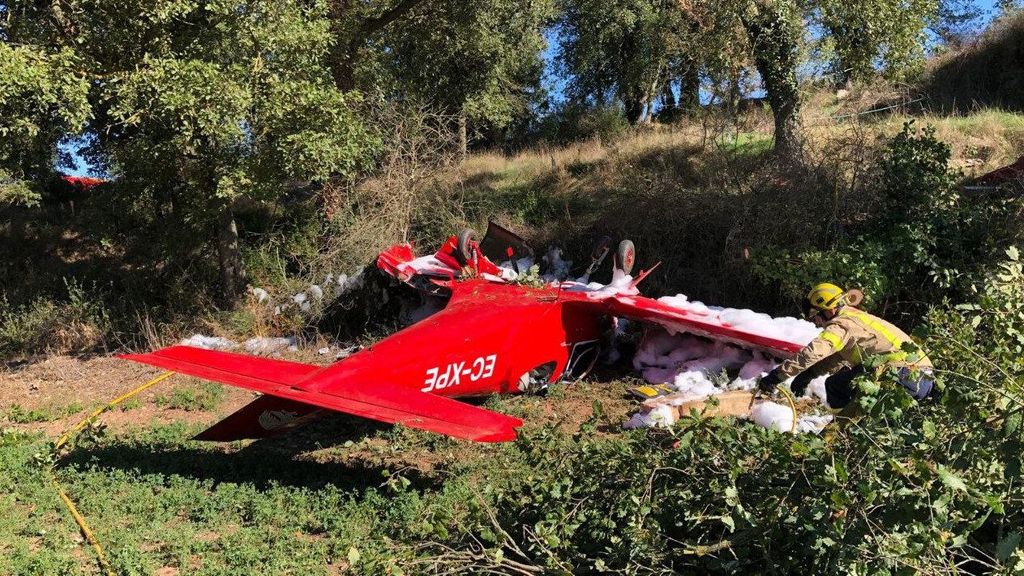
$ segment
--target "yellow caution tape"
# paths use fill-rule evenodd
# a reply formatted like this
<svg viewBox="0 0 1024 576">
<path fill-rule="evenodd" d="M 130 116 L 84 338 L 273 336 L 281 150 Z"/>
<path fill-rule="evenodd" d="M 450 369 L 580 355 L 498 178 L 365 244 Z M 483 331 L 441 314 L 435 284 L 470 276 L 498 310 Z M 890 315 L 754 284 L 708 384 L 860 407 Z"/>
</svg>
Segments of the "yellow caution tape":
<svg viewBox="0 0 1024 576">
<path fill-rule="evenodd" d="M 79 527 L 86 539 L 96 552 L 99 564 L 108 576 L 116 576 L 109 562 L 106 558 L 102 547 L 99 542 L 95 537 L 89 526 L 74 504 L 56 480 L 51 469 L 50 474 L 50 479 L 52 484 Z"/>
<path fill-rule="evenodd" d="M 99 564 L 108 576 L 116 576 L 100 544 L 85 519 L 77 509 L 73 502 L 57 481 L 52 464 L 47 472 L 54 488 L 78 525 L 83 535 L 96 552 Z M 174 374 L 170 372 L 164 372 L 155 378 L 129 392 L 114 399 L 104 406 L 96 410 L 86 418 L 60 436 L 54 445 L 52 452 L 54 463 L 60 448 L 76 436 L 83 429 L 90 424 L 100 415 L 111 408 L 166 379 Z"/>
</svg>

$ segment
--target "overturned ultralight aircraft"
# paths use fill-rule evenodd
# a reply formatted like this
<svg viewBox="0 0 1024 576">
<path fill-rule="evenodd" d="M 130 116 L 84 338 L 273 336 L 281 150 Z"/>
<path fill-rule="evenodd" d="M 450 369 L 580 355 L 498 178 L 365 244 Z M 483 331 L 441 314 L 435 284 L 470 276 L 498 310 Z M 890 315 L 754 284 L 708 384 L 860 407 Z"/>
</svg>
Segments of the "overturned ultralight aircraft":
<svg viewBox="0 0 1024 576">
<path fill-rule="evenodd" d="M 145 354 L 125 354 L 123 358 L 264 394 L 196 437 L 202 440 L 225 441 L 276 435 L 334 411 L 480 442 L 513 441 L 522 420 L 454 399 L 532 391 L 557 380 L 580 378 L 597 360 L 600 343 L 613 318 L 626 318 L 660 326 L 672 332 L 688 333 L 785 358 L 799 351 L 803 344 L 765 335 L 728 323 L 715 314 L 677 308 L 638 294 L 637 285 L 651 270 L 629 277 L 635 258 L 632 242 L 622 241 L 615 252 L 613 282 L 606 286 L 556 281 L 537 286 L 512 281 L 516 271 L 494 264 L 533 255 L 529 244 L 493 222 L 481 242 L 470 229 L 448 239 L 435 254 L 416 258 L 409 244 L 395 245 L 378 255 L 377 267 L 386 274 L 447 302 L 444 309 L 352 355 L 326 367 L 176 345 Z M 592 273 L 610 251 L 611 240 L 598 242 L 587 274 Z"/>
</svg>

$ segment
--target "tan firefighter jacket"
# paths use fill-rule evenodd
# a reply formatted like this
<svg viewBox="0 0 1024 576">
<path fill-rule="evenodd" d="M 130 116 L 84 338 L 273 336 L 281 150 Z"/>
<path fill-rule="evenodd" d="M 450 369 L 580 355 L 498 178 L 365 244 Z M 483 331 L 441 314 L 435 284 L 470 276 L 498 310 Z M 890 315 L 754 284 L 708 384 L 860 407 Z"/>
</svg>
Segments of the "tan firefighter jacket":
<svg viewBox="0 0 1024 576">
<path fill-rule="evenodd" d="M 826 323 L 822 332 L 795 356 L 783 362 L 776 371 L 783 380 L 796 376 L 821 361 L 837 354 L 841 360 L 840 365 L 854 366 L 862 364 L 863 355 L 887 355 L 889 364 L 919 368 L 932 368 L 932 362 L 921 352 L 911 356 L 900 350 L 903 343 L 912 341 L 907 334 L 887 321 L 850 306 L 843 306 L 837 315 Z"/>
</svg>

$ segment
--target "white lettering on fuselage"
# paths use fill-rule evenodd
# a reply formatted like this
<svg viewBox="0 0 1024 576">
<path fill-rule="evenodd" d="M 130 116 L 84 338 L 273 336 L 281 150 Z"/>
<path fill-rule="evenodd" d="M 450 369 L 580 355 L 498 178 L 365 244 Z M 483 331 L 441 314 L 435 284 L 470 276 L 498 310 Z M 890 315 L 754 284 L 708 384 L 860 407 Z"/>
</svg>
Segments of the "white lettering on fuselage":
<svg viewBox="0 0 1024 576">
<path fill-rule="evenodd" d="M 478 357 L 471 361 L 462 361 L 450 363 L 445 366 L 434 367 L 426 370 L 426 376 L 422 392 L 429 392 L 459 385 L 465 380 L 472 382 L 493 376 L 497 357 L 496 353 L 485 356 Z"/>
</svg>

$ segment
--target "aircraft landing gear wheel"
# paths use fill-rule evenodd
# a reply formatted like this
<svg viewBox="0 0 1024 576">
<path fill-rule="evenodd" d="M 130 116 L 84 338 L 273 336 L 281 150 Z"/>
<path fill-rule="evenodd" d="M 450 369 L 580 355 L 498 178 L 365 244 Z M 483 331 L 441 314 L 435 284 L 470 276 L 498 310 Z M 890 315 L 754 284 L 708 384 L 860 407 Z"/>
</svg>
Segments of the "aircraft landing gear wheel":
<svg viewBox="0 0 1024 576">
<path fill-rule="evenodd" d="M 540 394 L 546 392 L 555 367 L 555 362 L 549 362 L 538 366 L 522 375 L 518 381 L 518 387 L 519 391 L 530 394 Z"/>
<path fill-rule="evenodd" d="M 631 273 L 635 263 L 635 247 L 632 241 L 627 239 L 620 242 L 617 249 L 615 257 L 615 267 L 622 270 L 627 275 Z"/>
<path fill-rule="evenodd" d="M 474 251 L 477 250 L 479 241 L 477 233 L 472 229 L 467 228 L 460 231 L 457 237 L 457 250 L 455 256 L 461 266 L 466 266 L 472 261 Z"/>
<path fill-rule="evenodd" d="M 846 304 L 853 306 L 859 306 L 864 300 L 864 295 L 862 291 L 858 289 L 849 289 L 846 294 Z"/>
</svg>

